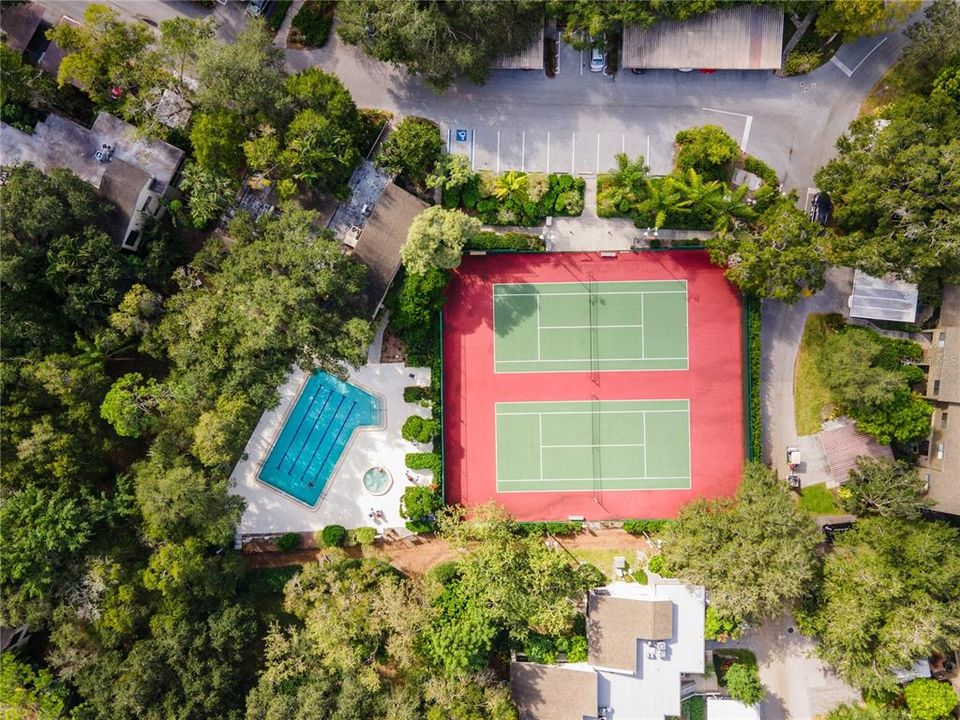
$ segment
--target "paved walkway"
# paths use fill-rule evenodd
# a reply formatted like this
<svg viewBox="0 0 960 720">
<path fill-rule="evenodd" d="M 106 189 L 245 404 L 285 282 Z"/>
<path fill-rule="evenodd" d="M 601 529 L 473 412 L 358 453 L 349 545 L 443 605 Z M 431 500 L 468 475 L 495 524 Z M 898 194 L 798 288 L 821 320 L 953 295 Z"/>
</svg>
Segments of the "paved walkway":
<svg viewBox="0 0 960 720">
<path fill-rule="evenodd" d="M 838 677 L 814 655 L 816 641 L 795 631 L 793 620 L 788 614 L 748 632 L 741 640 L 716 645 L 722 647 L 737 647 L 751 649 L 757 655 L 759 674 L 769 696 L 760 705 L 761 716 L 766 720 L 812 720 L 844 702 L 857 702 L 860 694 Z"/>
<path fill-rule="evenodd" d="M 793 305 L 767 300 L 762 303 L 762 338 L 761 395 L 763 431 L 763 459 L 785 477 L 787 473 L 785 451 L 788 444 L 800 447 L 804 462 L 800 480 L 804 486 L 825 481 L 829 475 L 824 455 L 816 436 L 798 437 L 795 422 L 794 395 L 794 366 L 806 319 L 810 313 L 848 313 L 846 302 L 852 288 L 852 270 L 848 268 L 828 268 L 825 288 L 812 297 L 802 299 Z"/>
</svg>

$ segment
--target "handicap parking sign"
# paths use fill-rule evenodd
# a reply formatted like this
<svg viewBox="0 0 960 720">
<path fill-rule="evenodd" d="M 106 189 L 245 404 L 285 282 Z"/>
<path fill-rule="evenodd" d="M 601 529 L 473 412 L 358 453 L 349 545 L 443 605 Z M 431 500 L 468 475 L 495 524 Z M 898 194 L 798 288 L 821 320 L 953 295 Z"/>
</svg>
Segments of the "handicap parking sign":
<svg viewBox="0 0 960 720">
<path fill-rule="evenodd" d="M 463 142 L 467 141 L 468 130 L 463 129 L 456 129 L 456 140 L 459 142 Z"/>
</svg>

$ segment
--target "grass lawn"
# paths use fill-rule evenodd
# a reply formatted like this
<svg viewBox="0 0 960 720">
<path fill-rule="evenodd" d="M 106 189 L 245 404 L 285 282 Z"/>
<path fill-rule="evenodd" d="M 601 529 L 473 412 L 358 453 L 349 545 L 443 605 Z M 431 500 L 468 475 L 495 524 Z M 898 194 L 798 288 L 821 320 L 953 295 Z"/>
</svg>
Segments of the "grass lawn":
<svg viewBox="0 0 960 720">
<path fill-rule="evenodd" d="M 613 549 L 584 548 L 580 549 L 573 548 L 569 550 L 580 562 L 595 565 L 610 580 L 616 579 L 614 573 L 613 562 L 614 556 L 623 556 L 626 560 L 625 574 L 631 574 L 640 567 L 636 565 L 636 552 L 635 548 Z"/>
<path fill-rule="evenodd" d="M 794 383 L 795 405 L 795 417 L 798 435 L 810 435 L 819 432 L 824 415 L 824 409 L 831 405 L 832 399 L 829 390 L 825 387 L 816 362 L 817 356 L 829 333 L 828 315 L 810 314 L 807 319 L 796 362 Z"/>
<path fill-rule="evenodd" d="M 705 714 L 706 699 L 702 696 L 696 696 L 685 699 L 682 703 L 681 708 L 682 720 L 704 720 Z"/>
<path fill-rule="evenodd" d="M 820 483 L 800 489 L 800 507 L 814 515 L 828 514 L 829 515 L 842 513 L 843 511 L 837 504 L 834 494 L 826 487 L 825 483 Z"/>
<path fill-rule="evenodd" d="M 874 114 L 883 107 L 896 101 L 910 93 L 910 80 L 903 71 L 901 64 L 897 63 L 878 80 L 864 99 L 860 107 L 858 117 Z"/>
</svg>

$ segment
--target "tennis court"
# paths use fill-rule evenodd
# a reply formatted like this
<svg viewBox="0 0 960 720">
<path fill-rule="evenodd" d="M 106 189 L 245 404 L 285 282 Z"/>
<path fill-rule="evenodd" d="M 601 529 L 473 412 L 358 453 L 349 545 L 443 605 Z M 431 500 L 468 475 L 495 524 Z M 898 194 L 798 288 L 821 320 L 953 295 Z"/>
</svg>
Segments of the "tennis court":
<svg viewBox="0 0 960 720">
<path fill-rule="evenodd" d="M 499 402 L 496 407 L 497 492 L 555 492 L 690 488 L 690 449 L 689 404 L 687 400 L 628 400 L 602 401 L 594 399 L 589 401 L 559 402 Z"/>
<path fill-rule="evenodd" d="M 494 325 L 494 362 L 496 373 L 537 372 L 592 372 L 630 370 L 684 370 L 688 368 L 687 339 L 687 287 L 685 279 L 661 281 L 598 281 L 541 283 L 506 283 L 493 285 Z"/>
</svg>

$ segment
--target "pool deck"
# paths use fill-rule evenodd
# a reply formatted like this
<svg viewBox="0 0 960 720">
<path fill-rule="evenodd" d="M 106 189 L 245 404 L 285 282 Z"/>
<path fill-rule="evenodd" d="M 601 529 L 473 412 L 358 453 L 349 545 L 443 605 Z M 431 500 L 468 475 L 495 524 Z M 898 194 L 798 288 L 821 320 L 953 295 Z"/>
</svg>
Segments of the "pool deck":
<svg viewBox="0 0 960 720">
<path fill-rule="evenodd" d="M 249 440 L 242 457 L 231 474 L 231 492 L 244 498 L 248 504 L 237 531 L 240 536 L 299 531 L 315 531 L 331 524 L 339 524 L 349 529 L 367 526 L 385 529 L 403 527 L 404 521 L 399 515 L 399 504 L 404 491 L 411 484 L 406 478 L 405 454 L 431 448 L 405 441 L 400 434 L 403 423 L 411 415 L 430 416 L 430 409 L 403 401 L 403 388 L 412 385 L 427 386 L 430 381 L 430 370 L 425 368 L 409 368 L 399 363 L 384 364 L 376 363 L 351 371 L 347 381 L 382 398 L 385 426 L 380 428 L 361 428 L 354 433 L 316 506 L 312 508 L 258 480 L 257 474 L 281 429 L 288 413 L 307 377 L 301 369 L 293 370 L 279 390 L 281 399 L 277 407 L 264 413 Z M 372 496 L 362 485 L 363 474 L 371 467 L 383 467 L 392 475 L 393 483 L 386 495 Z M 371 510 L 381 510 L 385 516 L 384 520 L 374 521 L 369 516 Z M 429 482 L 429 473 L 409 471 L 424 483 Z"/>
</svg>

